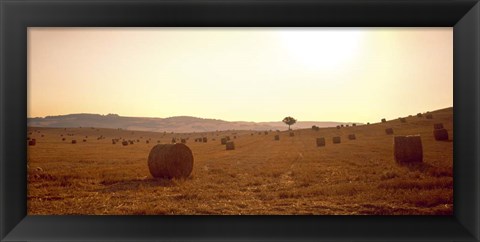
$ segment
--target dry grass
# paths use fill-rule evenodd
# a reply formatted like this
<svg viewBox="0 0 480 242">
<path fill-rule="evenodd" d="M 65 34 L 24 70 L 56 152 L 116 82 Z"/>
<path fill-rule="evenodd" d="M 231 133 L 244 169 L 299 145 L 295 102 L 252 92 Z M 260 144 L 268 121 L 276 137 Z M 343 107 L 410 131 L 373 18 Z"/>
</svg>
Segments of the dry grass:
<svg viewBox="0 0 480 242">
<path fill-rule="evenodd" d="M 169 144 L 174 137 L 198 135 L 207 138 L 231 136 L 232 132 L 214 132 L 181 135 L 177 134 L 104 129 L 81 128 L 53 129 L 29 127 L 30 137 L 37 139 L 36 146 L 28 146 L 28 214 L 133 214 L 137 215 L 152 214 L 338 214 L 346 215 L 355 214 L 401 214 L 444 215 L 453 213 L 453 142 L 435 141 L 432 132 L 432 125 L 442 121 L 452 140 L 453 134 L 453 109 L 432 112 L 434 118 L 430 120 L 409 116 L 406 123 L 401 123 L 396 120 L 356 127 L 295 130 L 295 137 L 289 137 L 289 131 L 280 132 L 280 141 L 274 141 L 270 135 L 251 135 L 251 131 L 236 131 L 235 150 L 226 151 L 220 142 L 187 142 L 195 157 L 193 173 L 188 179 L 159 180 L 151 178 L 147 164 L 148 152 L 157 142 L 145 143 L 149 139 Z M 400 166 L 395 163 L 393 155 L 393 136 L 385 135 L 386 126 L 394 128 L 396 135 L 421 134 L 425 159 L 423 163 Z M 86 136 L 97 137 L 101 135 L 107 138 L 72 144 L 68 141 Z M 121 138 L 127 140 L 141 140 L 133 145 L 122 146 L 121 142 L 113 145 L 110 139 Z M 316 137 L 326 137 L 326 147 L 316 147 Z M 342 136 L 342 143 L 332 145 L 333 136 Z M 348 140 L 347 135 L 355 132 L 357 140 Z M 62 142 L 62 134 L 68 138 Z"/>
</svg>

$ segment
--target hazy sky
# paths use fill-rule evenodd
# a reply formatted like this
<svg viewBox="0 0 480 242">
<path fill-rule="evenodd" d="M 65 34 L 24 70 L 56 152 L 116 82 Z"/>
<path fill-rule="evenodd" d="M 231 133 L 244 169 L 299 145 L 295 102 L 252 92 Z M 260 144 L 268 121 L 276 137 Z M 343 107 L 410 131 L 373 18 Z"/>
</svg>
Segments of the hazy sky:
<svg viewBox="0 0 480 242">
<path fill-rule="evenodd" d="M 382 118 L 393 118 L 453 106 L 453 28 L 28 28 L 28 117 L 39 117 L 75 113 L 118 114 L 122 116 L 166 117 L 183 115 L 232 121 L 280 121 L 286 116 L 292 116 L 301 121 L 338 121 L 377 122 Z"/>
</svg>

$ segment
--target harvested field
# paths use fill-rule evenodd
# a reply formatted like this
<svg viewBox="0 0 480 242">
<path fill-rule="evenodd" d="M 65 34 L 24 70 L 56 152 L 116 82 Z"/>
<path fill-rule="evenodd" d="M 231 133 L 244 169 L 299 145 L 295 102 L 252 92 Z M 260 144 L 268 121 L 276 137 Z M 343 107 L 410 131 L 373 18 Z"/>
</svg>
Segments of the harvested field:
<svg viewBox="0 0 480 242">
<path fill-rule="evenodd" d="M 274 142 L 270 135 L 251 135 L 253 131 L 243 130 L 197 133 L 196 135 L 209 139 L 236 135 L 235 150 L 228 150 L 219 142 L 188 142 L 184 144 L 192 150 L 194 161 L 192 174 L 186 179 L 154 179 L 150 174 L 147 161 L 150 150 L 158 143 L 168 144 L 188 135 L 175 133 L 163 133 L 98 128 L 28 128 L 29 137 L 36 140 L 35 146 L 28 146 L 28 215 L 35 215 L 117 215 L 252 214 L 377 215 L 453 215 L 453 108 L 431 112 L 433 119 L 406 117 L 406 124 L 395 120 L 339 129 L 335 127 L 328 128 L 295 130 L 295 135 L 291 137 L 288 130 L 278 132 L 279 140 Z M 421 135 L 423 150 L 423 162 L 401 166 L 395 162 L 393 148 L 393 137 L 399 135 Z M 435 123 L 441 123 L 448 132 L 449 140 L 445 142 L 435 141 L 432 128 Z M 69 136 L 69 140 L 81 139 L 86 136 L 97 137 L 102 135 L 102 139 L 92 139 L 74 144 L 60 140 L 61 136 Z M 326 147 L 319 148 L 315 145 L 317 137 L 325 137 Z M 341 137 L 341 143 L 332 145 L 332 139 L 335 135 Z M 393 128 L 395 135 L 385 135 L 385 128 Z M 348 140 L 348 134 L 356 135 L 357 140 Z M 134 146 L 123 140 L 137 140 Z M 120 141 L 112 143 L 112 139 Z"/>
</svg>

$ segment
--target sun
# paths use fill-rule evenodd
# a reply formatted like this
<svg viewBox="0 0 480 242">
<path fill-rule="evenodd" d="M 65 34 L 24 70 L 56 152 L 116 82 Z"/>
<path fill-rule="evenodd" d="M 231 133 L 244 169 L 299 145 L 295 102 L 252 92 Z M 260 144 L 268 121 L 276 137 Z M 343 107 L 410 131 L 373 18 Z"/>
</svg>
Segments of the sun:
<svg viewBox="0 0 480 242">
<path fill-rule="evenodd" d="M 300 63 L 309 68 L 320 69 L 335 69 L 339 68 L 348 61 L 354 58 L 358 55 L 360 43 L 363 35 L 361 31 L 357 29 L 327 28 L 304 28 L 300 29 L 288 29 L 280 31 L 280 41 L 282 46 L 284 46 L 289 56 Z"/>
</svg>

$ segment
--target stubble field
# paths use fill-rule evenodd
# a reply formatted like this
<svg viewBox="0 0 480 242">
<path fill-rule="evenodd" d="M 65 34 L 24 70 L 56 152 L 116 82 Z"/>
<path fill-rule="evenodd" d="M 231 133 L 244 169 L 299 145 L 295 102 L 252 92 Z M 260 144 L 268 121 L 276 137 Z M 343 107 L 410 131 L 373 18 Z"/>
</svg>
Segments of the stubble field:
<svg viewBox="0 0 480 242">
<path fill-rule="evenodd" d="M 381 123 L 353 127 L 294 130 L 295 136 L 289 137 L 289 131 L 269 131 L 267 135 L 254 131 L 229 131 L 186 134 L 160 133 L 86 127 L 78 128 L 47 128 L 29 127 L 27 136 L 36 139 L 36 146 L 28 146 L 28 215 L 56 214 L 120 215 L 239 214 L 304 214 L 327 215 L 368 215 L 372 214 L 391 215 L 453 215 L 453 108 L 432 112 L 434 119 L 407 117 L 407 123 L 402 123 L 396 119 Z M 168 180 L 151 178 L 147 164 L 148 153 L 157 142 L 170 143 L 172 138 L 188 138 L 186 145 L 192 150 L 195 159 L 192 175 L 186 180 Z M 420 134 L 423 146 L 423 163 L 408 166 L 395 164 L 393 154 L 393 136 L 398 135 L 409 135 Z M 433 123 L 442 123 L 448 131 L 449 141 L 435 141 L 433 135 Z M 228 135 L 235 143 L 235 150 L 226 151 L 219 139 Z M 114 138 L 136 141 L 132 145 L 124 146 L 119 142 L 112 144 Z M 326 147 L 316 147 L 316 137 L 326 137 Z M 332 144 L 332 136 L 341 136 L 341 144 Z M 208 137 L 208 143 L 194 142 L 199 137 Z M 384 134 L 387 127 L 395 129 L 393 135 Z M 356 140 L 348 140 L 348 134 L 356 134 Z M 281 136 L 279 142 L 273 139 L 277 133 Z M 76 140 L 76 144 L 71 143 L 72 138 Z"/>
</svg>

